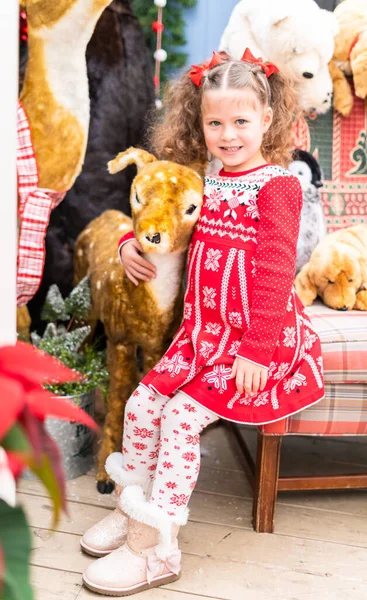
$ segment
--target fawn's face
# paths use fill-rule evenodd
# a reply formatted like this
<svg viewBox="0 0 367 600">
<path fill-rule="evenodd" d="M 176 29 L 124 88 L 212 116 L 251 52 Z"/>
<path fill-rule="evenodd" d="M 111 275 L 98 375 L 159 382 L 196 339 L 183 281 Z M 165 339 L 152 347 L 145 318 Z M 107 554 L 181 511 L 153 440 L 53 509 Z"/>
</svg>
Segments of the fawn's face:
<svg viewBox="0 0 367 600">
<path fill-rule="evenodd" d="M 153 252 L 161 254 L 175 252 L 182 252 L 186 250 L 195 225 L 199 217 L 203 196 L 203 182 L 200 176 L 192 169 L 166 161 L 158 161 L 146 165 L 138 174 L 134 181 L 131 192 L 131 204 L 136 238 L 143 248 L 144 252 Z"/>
</svg>

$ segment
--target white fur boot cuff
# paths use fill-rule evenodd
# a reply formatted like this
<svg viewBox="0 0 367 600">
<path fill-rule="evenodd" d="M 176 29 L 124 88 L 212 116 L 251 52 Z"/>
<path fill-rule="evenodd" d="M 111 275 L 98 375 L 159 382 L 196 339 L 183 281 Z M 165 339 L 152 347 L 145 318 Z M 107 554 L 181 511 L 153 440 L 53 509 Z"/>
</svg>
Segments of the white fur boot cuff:
<svg viewBox="0 0 367 600">
<path fill-rule="evenodd" d="M 146 501 L 143 489 L 137 485 L 133 485 L 125 488 L 120 496 L 119 501 L 122 510 L 131 518 L 135 520 L 158 530 L 159 536 L 159 540 L 156 550 L 156 554 L 161 560 L 165 560 L 170 553 L 172 548 L 172 525 L 182 526 L 187 524 L 188 516 L 189 512 L 186 508 L 184 515 L 180 517 L 171 517 L 162 509 Z"/>
<path fill-rule="evenodd" d="M 105 466 L 106 471 L 112 480 L 118 485 L 124 487 L 134 485 L 141 485 L 145 492 L 150 484 L 150 477 L 147 478 L 137 475 L 133 472 L 128 471 L 124 469 L 124 461 L 122 453 L 116 452 L 111 454 L 110 454 L 106 461 Z"/>
</svg>

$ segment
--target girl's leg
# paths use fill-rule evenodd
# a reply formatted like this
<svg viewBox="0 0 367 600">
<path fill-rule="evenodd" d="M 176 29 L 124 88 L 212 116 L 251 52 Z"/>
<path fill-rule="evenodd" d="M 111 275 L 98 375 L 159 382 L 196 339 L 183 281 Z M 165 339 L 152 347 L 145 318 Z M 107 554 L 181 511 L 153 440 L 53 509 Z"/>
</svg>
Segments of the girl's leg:
<svg viewBox="0 0 367 600">
<path fill-rule="evenodd" d="M 160 419 L 163 407 L 170 398 L 151 393 L 144 386 L 139 386 L 128 401 L 126 406 L 123 448 L 123 453 L 114 453 L 109 456 L 106 463 L 106 469 L 116 486 L 116 492 L 118 499 L 125 486 L 140 485 L 146 493 L 156 467 L 160 434 Z M 103 519 L 88 529 L 84 534 L 81 540 L 81 546 L 84 551 L 94 556 L 105 556 L 123 544 L 126 540 L 128 526 L 127 519 L 117 503 L 116 509 Z"/>
<path fill-rule="evenodd" d="M 150 392 L 146 387 L 139 385 L 127 402 L 125 409 L 124 429 L 122 447 L 123 460 L 119 454 L 117 460 L 114 454 L 107 460 L 106 469 L 116 483 L 125 486 L 127 481 L 142 483 L 145 488 L 154 477 L 159 451 L 161 416 L 165 405 L 169 401 L 169 397 Z"/>
<path fill-rule="evenodd" d="M 108 556 L 97 561 L 89 566 L 82 577 L 85 585 L 94 591 L 102 594 L 125 595 L 138 592 L 148 588 L 170 583 L 178 578 L 181 570 L 181 553 L 178 547 L 177 535 L 179 526 L 185 524 L 188 516 L 187 505 L 198 476 L 200 465 L 200 433 L 207 425 L 216 421 L 218 417 L 187 397 L 179 392 L 173 399 L 161 401 L 160 416 L 150 415 L 154 419 L 161 418 L 160 442 L 156 431 L 147 437 L 141 437 L 142 429 L 151 430 L 151 422 L 137 421 L 139 430 L 134 432 L 134 426 L 129 424 L 124 436 L 128 444 L 125 455 L 127 459 L 126 465 L 130 464 L 143 473 L 142 467 L 146 468 L 151 449 L 143 448 L 143 461 L 132 452 L 131 448 L 138 450 L 134 445 L 136 438 L 150 441 L 158 453 L 158 464 L 155 456 L 150 459 L 149 466 L 156 467 L 151 498 L 146 500 L 141 485 L 133 485 L 126 487 L 120 497 L 121 507 L 129 517 L 127 543 Z M 142 409 L 142 403 L 136 402 L 134 412 L 130 404 L 131 413 L 135 414 L 136 408 Z M 146 406 L 142 412 L 146 416 Z M 146 469 L 145 474 L 152 474 Z"/>
<path fill-rule="evenodd" d="M 176 396 L 165 404 L 161 418 L 161 436 L 159 444 L 159 456 L 150 501 L 153 504 L 166 511 L 170 517 L 179 517 L 186 512 L 186 507 L 196 483 L 200 468 L 200 434 L 205 427 L 218 420 L 218 417 L 179 391 Z"/>
</svg>

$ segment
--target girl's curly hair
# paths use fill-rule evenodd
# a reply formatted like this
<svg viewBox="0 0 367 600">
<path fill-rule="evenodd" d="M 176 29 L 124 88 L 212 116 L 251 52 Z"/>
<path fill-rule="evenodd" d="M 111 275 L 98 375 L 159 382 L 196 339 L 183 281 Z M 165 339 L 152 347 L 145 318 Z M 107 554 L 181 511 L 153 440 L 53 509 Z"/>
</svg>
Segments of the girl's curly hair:
<svg viewBox="0 0 367 600">
<path fill-rule="evenodd" d="M 150 143 L 152 150 L 160 160 L 170 160 L 186 165 L 197 162 L 204 163 L 209 159 L 203 132 L 201 108 L 203 95 L 207 90 L 226 89 L 252 89 L 262 106 L 270 106 L 273 111 L 273 119 L 270 128 L 264 135 L 261 150 L 266 161 L 284 166 L 289 165 L 293 144 L 292 125 L 299 115 L 296 99 L 290 80 L 283 73 L 277 72 L 267 78 L 259 64 L 231 60 L 229 56 L 223 54 L 227 60 L 209 70 L 204 76 L 200 87 L 195 86 L 190 79 L 188 70 L 178 81 L 170 83 L 165 92 L 164 99 L 165 110 L 162 119 L 153 126 L 150 135 Z"/>
</svg>

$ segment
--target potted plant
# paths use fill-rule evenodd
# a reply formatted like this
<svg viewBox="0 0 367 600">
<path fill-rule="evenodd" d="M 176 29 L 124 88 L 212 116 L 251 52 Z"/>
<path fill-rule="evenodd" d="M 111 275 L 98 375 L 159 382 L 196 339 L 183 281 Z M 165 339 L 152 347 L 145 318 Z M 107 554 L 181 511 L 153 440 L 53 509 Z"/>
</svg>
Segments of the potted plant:
<svg viewBox="0 0 367 600">
<path fill-rule="evenodd" d="M 54 396 L 44 388 L 44 381 L 61 383 L 80 380 L 80 375 L 27 343 L 19 342 L 13 346 L 0 347 L 0 389 L 3 401 L 1 410 L 0 429 L 0 598 L 5 600 L 33 600 L 34 597 L 29 578 L 29 558 L 31 547 L 31 537 L 28 524 L 22 508 L 16 505 L 16 481 L 23 471 L 27 467 L 42 481 L 49 493 L 53 505 L 54 525 L 58 522 L 61 510 L 66 510 L 66 493 L 60 454 L 57 446 L 44 427 L 45 416 L 49 415 L 61 419 L 72 419 L 94 429 L 98 428 L 92 419 L 77 406 L 65 398 Z"/>
<path fill-rule="evenodd" d="M 67 298 L 63 298 L 57 285 L 52 285 L 47 294 L 45 304 L 42 311 L 41 318 L 48 323 L 42 337 L 35 332 L 31 333 L 31 341 L 35 346 L 58 359 L 66 366 L 84 375 L 84 379 L 80 381 L 58 384 L 47 385 L 46 389 L 53 393 L 70 399 L 92 417 L 94 416 L 95 394 L 97 388 L 101 389 L 103 394 L 107 393 L 108 385 L 108 376 L 105 351 L 99 350 L 95 344 L 85 342 L 91 331 L 90 325 L 75 326 L 86 319 L 91 307 L 91 298 L 89 282 L 87 276 L 75 287 Z M 72 422 L 61 422 L 57 420 L 47 419 L 46 428 L 58 444 L 62 454 L 66 478 L 71 479 L 86 473 L 93 464 L 93 433 L 83 425 Z"/>
</svg>

